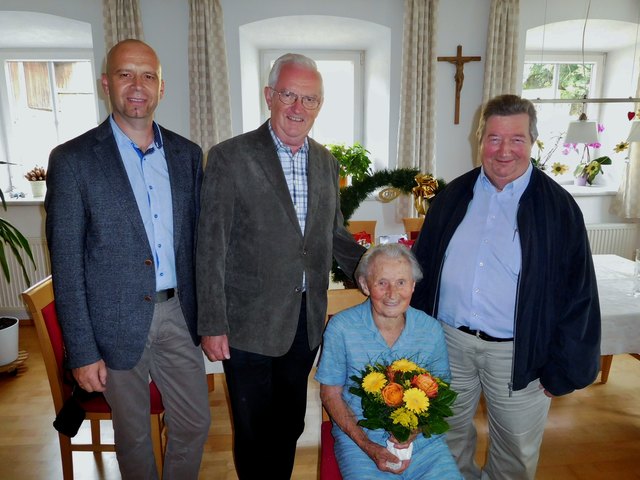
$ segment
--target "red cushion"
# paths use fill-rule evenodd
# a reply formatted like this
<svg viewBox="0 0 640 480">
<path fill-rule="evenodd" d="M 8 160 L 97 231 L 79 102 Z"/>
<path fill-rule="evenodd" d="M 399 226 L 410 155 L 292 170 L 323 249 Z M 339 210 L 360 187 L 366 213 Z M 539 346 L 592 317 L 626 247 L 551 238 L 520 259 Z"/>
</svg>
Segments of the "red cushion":
<svg viewBox="0 0 640 480">
<path fill-rule="evenodd" d="M 55 307 L 55 300 L 42 309 L 42 314 L 53 349 L 59 371 L 64 377 L 64 346 L 61 328 L 59 324 Z M 83 408 L 88 412 L 101 413 L 106 413 L 110 412 L 110 408 L 103 395 L 95 396 L 82 403 Z M 149 384 L 150 392 L 150 409 L 152 414 L 158 414 L 164 411 L 161 395 L 154 381 Z M 63 385 L 65 400 L 71 395 L 71 386 L 66 383 Z"/>
<path fill-rule="evenodd" d="M 320 480 L 343 480 L 334 454 L 334 439 L 331 433 L 332 424 L 331 421 L 324 421 L 321 425 L 321 442 L 320 475 Z"/>
</svg>

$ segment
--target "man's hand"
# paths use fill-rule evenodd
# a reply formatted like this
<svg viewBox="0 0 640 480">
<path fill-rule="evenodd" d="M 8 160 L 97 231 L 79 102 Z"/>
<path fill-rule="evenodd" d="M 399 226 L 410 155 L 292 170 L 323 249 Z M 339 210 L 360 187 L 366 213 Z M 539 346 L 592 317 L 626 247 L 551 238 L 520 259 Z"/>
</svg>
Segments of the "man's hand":
<svg viewBox="0 0 640 480">
<path fill-rule="evenodd" d="M 230 353 L 227 335 L 222 335 L 218 336 L 203 336 L 201 339 L 201 345 L 204 352 L 210 361 L 218 361 L 230 359 Z"/>
<path fill-rule="evenodd" d="M 103 359 L 96 362 L 79 368 L 72 369 L 72 373 L 80 388 L 88 392 L 104 392 L 107 378 L 107 369 Z"/>
</svg>

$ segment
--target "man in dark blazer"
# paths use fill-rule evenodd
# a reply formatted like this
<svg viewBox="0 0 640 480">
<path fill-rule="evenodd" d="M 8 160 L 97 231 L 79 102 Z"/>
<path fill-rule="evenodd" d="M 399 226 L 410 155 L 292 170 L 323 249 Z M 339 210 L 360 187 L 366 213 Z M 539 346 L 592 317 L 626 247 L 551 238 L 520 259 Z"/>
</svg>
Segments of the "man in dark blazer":
<svg viewBox="0 0 640 480">
<path fill-rule="evenodd" d="M 160 63 L 154 51 L 143 42 L 125 39 L 108 52 L 106 73 L 102 77 L 102 85 L 111 102 L 112 115 L 96 128 L 55 148 L 50 155 L 46 199 L 46 230 L 51 259 L 56 306 L 66 345 L 67 363 L 81 389 L 103 392 L 112 410 L 117 456 L 123 479 L 157 479 L 150 435 L 148 378 L 154 379 L 162 395 L 169 435 L 164 462 L 164 478 L 196 479 L 210 421 L 206 378 L 197 335 L 194 262 L 195 235 L 202 170 L 202 150 L 195 144 L 153 122 L 154 111 L 164 92 Z"/>
<path fill-rule="evenodd" d="M 314 61 L 301 55 L 287 54 L 275 61 L 264 94 L 271 113 L 271 119 L 256 130 L 219 144 L 209 152 L 201 196 L 202 208 L 199 221 L 196 271 L 199 309 L 198 328 L 204 350 L 211 361 L 223 360 L 233 417 L 235 466 L 240 479 L 290 478 L 295 455 L 296 443 L 304 428 L 308 376 L 320 343 L 323 329 L 330 268 L 334 256 L 345 272 L 352 274 L 364 250 L 345 229 L 340 209 L 337 162 L 325 148 L 307 136 L 322 105 L 322 80 Z"/>
</svg>

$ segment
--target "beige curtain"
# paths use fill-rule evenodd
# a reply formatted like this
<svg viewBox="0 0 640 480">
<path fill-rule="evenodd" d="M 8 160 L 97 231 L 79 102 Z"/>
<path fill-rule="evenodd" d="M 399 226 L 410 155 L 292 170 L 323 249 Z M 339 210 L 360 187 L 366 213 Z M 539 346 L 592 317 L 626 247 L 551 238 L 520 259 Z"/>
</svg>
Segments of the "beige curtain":
<svg viewBox="0 0 640 480">
<path fill-rule="evenodd" d="M 419 168 L 421 172 L 435 174 L 435 97 L 436 53 L 435 49 L 437 9 L 440 0 L 405 0 L 402 70 L 398 157 L 397 165 L 401 168 Z"/>
<path fill-rule="evenodd" d="M 143 32 L 139 0 L 103 0 L 103 13 L 105 36 L 105 45 L 107 51 L 118 42 L 125 39 L 132 38 L 143 40 Z"/>
<path fill-rule="evenodd" d="M 189 34 L 190 120 L 191 139 L 200 145 L 206 153 L 210 147 L 231 136 L 231 116 L 229 86 L 223 23 L 223 13 L 219 0 L 189 0 L 190 12 Z"/>
<path fill-rule="evenodd" d="M 629 150 L 629 157 L 626 169 L 616 197 L 613 199 L 610 210 L 613 213 L 625 219 L 640 219 L 640 142 L 631 142 Z M 639 75 L 636 97 L 640 97 L 640 77 Z M 640 104 L 635 104 L 636 112 L 640 111 Z"/>
<path fill-rule="evenodd" d="M 486 56 L 483 98 L 483 103 L 497 95 L 510 93 L 514 94 L 520 92 L 517 84 L 518 60 L 519 10 L 519 0 L 491 0 Z"/>
</svg>

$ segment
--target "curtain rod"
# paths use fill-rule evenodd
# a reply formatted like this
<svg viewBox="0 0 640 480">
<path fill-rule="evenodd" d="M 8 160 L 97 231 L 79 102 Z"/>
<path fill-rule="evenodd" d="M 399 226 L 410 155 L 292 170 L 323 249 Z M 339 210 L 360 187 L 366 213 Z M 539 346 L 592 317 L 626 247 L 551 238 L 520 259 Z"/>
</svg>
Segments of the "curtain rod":
<svg viewBox="0 0 640 480">
<path fill-rule="evenodd" d="M 627 97 L 625 98 L 600 98 L 556 99 L 543 99 L 537 98 L 533 99 L 529 99 L 532 103 L 555 104 L 572 104 L 579 103 L 583 104 L 592 103 L 640 103 L 640 98 Z"/>
</svg>

